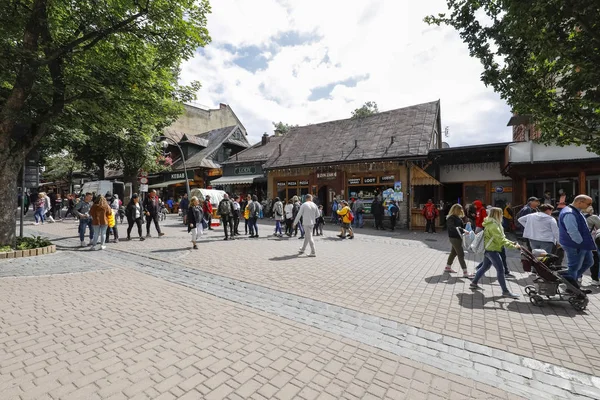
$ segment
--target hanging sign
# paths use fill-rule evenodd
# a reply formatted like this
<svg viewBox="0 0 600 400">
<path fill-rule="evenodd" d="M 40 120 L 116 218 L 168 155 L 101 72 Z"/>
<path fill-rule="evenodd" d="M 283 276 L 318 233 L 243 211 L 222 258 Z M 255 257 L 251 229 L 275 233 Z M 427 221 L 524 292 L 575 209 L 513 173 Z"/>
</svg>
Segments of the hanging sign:
<svg viewBox="0 0 600 400">
<path fill-rule="evenodd" d="M 287 181 L 287 186 L 297 186 L 297 181 Z"/>
<path fill-rule="evenodd" d="M 277 182 L 277 186 L 280 187 L 284 187 L 286 186 L 286 182 Z"/>
<path fill-rule="evenodd" d="M 148 185 L 146 184 L 141 184 L 140 187 L 140 192 L 148 192 Z"/>
<path fill-rule="evenodd" d="M 364 177 L 363 180 L 363 184 L 373 184 L 377 183 L 377 179 L 374 177 Z"/>
<path fill-rule="evenodd" d="M 359 178 L 351 178 L 353 179 L 348 179 L 348 184 L 351 185 L 360 185 L 361 181 L 361 179 Z"/>
<path fill-rule="evenodd" d="M 322 180 L 332 180 L 336 178 L 337 178 L 337 171 L 332 171 L 334 172 L 325 172 L 317 173 L 316 175 L 317 179 Z"/>
<path fill-rule="evenodd" d="M 299 182 L 299 186 L 307 186 L 309 185 L 309 181 L 307 180 L 302 180 L 300 181 Z"/>
<path fill-rule="evenodd" d="M 237 175 L 252 175 L 256 174 L 256 167 L 254 166 L 243 166 L 241 167 L 236 167 L 234 170 L 234 174 Z"/>
<path fill-rule="evenodd" d="M 393 175 L 389 175 L 387 176 L 383 176 L 379 178 L 379 182 L 382 183 L 387 183 L 394 182 L 395 178 L 395 176 Z"/>
</svg>

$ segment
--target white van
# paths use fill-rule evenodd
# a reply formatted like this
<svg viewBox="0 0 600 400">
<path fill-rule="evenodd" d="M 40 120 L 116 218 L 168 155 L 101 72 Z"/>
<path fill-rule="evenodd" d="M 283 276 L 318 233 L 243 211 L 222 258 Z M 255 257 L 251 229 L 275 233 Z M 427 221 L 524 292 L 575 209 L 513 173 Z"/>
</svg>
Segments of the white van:
<svg viewBox="0 0 600 400">
<path fill-rule="evenodd" d="M 91 193 L 97 195 L 106 195 L 107 192 L 113 194 L 117 194 L 121 200 L 125 203 L 126 198 L 125 195 L 125 186 L 123 182 L 114 182 L 106 180 L 102 180 L 98 181 L 92 181 L 84 183 L 80 193 L 83 195 L 86 193 Z"/>
</svg>

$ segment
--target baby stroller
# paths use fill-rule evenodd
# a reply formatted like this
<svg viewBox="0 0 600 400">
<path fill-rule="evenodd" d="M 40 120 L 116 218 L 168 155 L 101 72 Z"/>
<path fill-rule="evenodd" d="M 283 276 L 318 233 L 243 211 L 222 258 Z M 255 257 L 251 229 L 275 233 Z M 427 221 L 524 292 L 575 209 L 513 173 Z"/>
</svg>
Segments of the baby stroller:
<svg viewBox="0 0 600 400">
<path fill-rule="evenodd" d="M 529 261 L 537 273 L 538 277 L 534 281 L 534 285 L 526 286 L 524 290 L 529 297 L 531 303 L 537 306 L 543 306 L 545 302 L 560 301 L 567 301 L 578 311 L 586 310 L 589 300 L 586 294 L 580 289 L 579 284 L 566 274 L 567 270 L 553 264 L 559 257 L 552 254 L 547 254 L 537 257 L 525 247 L 521 247 L 521 253 L 524 258 Z"/>
</svg>

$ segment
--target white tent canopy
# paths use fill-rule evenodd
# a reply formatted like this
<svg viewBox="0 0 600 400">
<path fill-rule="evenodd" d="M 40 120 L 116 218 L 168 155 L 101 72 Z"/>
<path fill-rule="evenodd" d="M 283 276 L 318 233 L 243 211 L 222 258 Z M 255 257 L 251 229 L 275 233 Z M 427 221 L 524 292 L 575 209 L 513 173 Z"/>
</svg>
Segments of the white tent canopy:
<svg viewBox="0 0 600 400">
<path fill-rule="evenodd" d="M 212 189 L 200 189 L 196 188 L 191 190 L 191 197 L 197 196 L 200 201 L 204 201 L 206 196 L 208 195 L 210 196 L 211 204 L 218 205 L 223 198 L 226 193 L 225 191 Z"/>
</svg>

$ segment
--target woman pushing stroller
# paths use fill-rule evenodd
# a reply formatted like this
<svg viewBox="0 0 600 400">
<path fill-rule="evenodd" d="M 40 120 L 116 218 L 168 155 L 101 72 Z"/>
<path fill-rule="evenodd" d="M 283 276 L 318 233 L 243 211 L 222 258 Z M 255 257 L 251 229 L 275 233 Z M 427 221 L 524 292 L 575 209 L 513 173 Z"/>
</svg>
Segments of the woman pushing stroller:
<svg viewBox="0 0 600 400">
<path fill-rule="evenodd" d="M 502 297 L 517 298 L 521 296 L 510 292 L 506 284 L 504 267 L 501 256 L 502 248 L 505 247 L 513 249 L 520 249 L 520 245 L 514 242 L 509 241 L 505 236 L 502 224 L 503 210 L 494 206 L 490 211 L 488 216 L 483 223 L 484 230 L 483 235 L 485 253 L 482 267 L 478 270 L 470 285 L 470 289 L 481 289 L 478 283 L 482 276 L 493 266 L 496 268 L 498 282 L 502 289 Z"/>
</svg>

